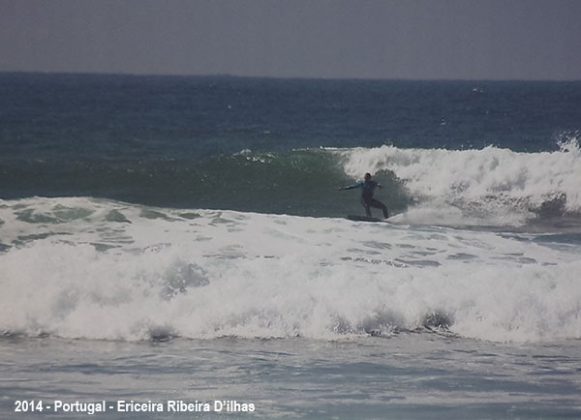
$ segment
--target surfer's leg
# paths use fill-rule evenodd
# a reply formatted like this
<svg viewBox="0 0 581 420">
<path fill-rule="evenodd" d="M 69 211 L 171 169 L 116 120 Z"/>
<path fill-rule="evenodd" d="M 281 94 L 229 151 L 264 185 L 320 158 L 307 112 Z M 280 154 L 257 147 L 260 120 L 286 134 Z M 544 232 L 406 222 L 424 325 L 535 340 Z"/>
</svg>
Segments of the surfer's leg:
<svg viewBox="0 0 581 420">
<path fill-rule="evenodd" d="M 387 207 L 381 202 L 375 199 L 373 199 L 372 201 L 371 199 L 370 205 L 375 208 L 381 209 L 383 213 L 384 218 L 388 218 L 389 216 Z"/>
<path fill-rule="evenodd" d="M 361 203 L 364 206 L 367 218 L 368 217 L 372 217 L 370 209 L 370 205 L 371 203 L 363 199 L 362 198 Z"/>
</svg>

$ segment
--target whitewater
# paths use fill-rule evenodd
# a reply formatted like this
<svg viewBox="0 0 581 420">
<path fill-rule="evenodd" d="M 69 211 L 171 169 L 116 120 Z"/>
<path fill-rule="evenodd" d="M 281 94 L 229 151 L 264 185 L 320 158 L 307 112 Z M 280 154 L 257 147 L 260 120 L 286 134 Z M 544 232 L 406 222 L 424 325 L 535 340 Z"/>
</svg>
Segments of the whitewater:
<svg viewBox="0 0 581 420">
<path fill-rule="evenodd" d="M 410 202 L 414 205 L 403 218 L 410 223 L 440 224 L 444 223 L 453 226 L 501 226 L 508 229 L 552 220 L 558 222 L 556 228 L 564 229 L 565 222 L 572 222 L 581 215 L 581 192 L 578 184 L 581 179 L 581 153 L 576 136 L 559 143 L 559 151 L 531 153 L 516 152 L 506 149 L 490 146 L 480 150 L 408 149 L 389 146 L 370 149 L 361 148 L 337 151 L 344 162 L 346 173 L 355 178 L 369 168 L 375 173 L 390 171 L 402 180 Z M 526 226 L 531 230 L 535 226 Z"/>
<path fill-rule="evenodd" d="M 416 227 L 396 222 L 379 224 L 357 223 L 339 219 L 256 214 L 225 211 L 160 209 L 86 198 L 50 199 L 37 198 L 3 203 L 0 214 L 4 247 L 16 245 L 2 254 L 2 330 L 7 333 L 44 334 L 70 338 L 142 340 L 161 335 L 194 338 L 213 338 L 226 336 L 270 338 L 302 337 L 336 340 L 348 335 L 389 334 L 425 328 L 439 328 L 467 337 L 497 341 L 543 341 L 557 339 L 578 339 L 581 335 L 580 309 L 581 289 L 576 281 L 580 243 L 560 244 L 558 237 L 458 230 L 441 227 Z"/>
</svg>

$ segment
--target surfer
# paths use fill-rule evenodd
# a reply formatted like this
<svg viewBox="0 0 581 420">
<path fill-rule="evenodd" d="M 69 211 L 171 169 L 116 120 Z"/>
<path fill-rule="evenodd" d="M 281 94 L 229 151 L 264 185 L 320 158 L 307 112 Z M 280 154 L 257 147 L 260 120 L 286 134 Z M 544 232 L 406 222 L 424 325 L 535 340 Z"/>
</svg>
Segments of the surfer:
<svg viewBox="0 0 581 420">
<path fill-rule="evenodd" d="M 371 212 L 370 207 L 382 209 L 384 218 L 389 218 L 387 206 L 381 202 L 373 198 L 375 188 L 383 188 L 380 184 L 375 181 L 371 179 L 371 174 L 366 172 L 363 182 L 359 182 L 353 185 L 345 187 L 340 188 L 340 190 L 348 190 L 358 188 L 362 188 L 361 202 L 365 209 L 367 217 L 371 217 Z"/>
</svg>

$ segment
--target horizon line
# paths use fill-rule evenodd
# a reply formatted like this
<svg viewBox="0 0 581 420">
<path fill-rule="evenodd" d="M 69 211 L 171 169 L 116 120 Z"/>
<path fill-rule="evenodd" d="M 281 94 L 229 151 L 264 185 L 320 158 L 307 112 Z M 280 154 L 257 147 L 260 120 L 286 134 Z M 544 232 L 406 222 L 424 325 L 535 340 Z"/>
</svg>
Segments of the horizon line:
<svg viewBox="0 0 581 420">
<path fill-rule="evenodd" d="M 72 71 L 30 70 L 0 70 L 0 75 L 59 75 L 64 76 L 71 75 L 86 76 L 125 77 L 146 78 L 150 77 L 171 78 L 219 78 L 244 79 L 287 80 L 322 81 L 382 81 L 405 82 L 511 82 L 570 83 L 581 82 L 581 78 L 575 79 L 527 78 L 529 79 L 509 78 L 418 78 L 394 77 L 359 77 L 289 76 L 242 75 L 230 73 L 211 73 L 203 74 L 181 73 L 148 73 L 114 72 Z"/>
</svg>

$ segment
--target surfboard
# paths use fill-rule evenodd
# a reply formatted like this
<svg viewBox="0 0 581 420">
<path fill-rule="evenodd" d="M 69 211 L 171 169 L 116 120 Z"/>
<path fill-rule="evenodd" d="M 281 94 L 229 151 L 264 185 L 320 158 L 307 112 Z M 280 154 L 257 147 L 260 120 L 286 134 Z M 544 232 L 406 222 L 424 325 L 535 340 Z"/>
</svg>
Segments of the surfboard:
<svg viewBox="0 0 581 420">
<path fill-rule="evenodd" d="M 347 215 L 346 218 L 353 221 L 375 222 L 384 222 L 384 220 L 379 218 L 362 216 L 356 215 Z"/>
</svg>

